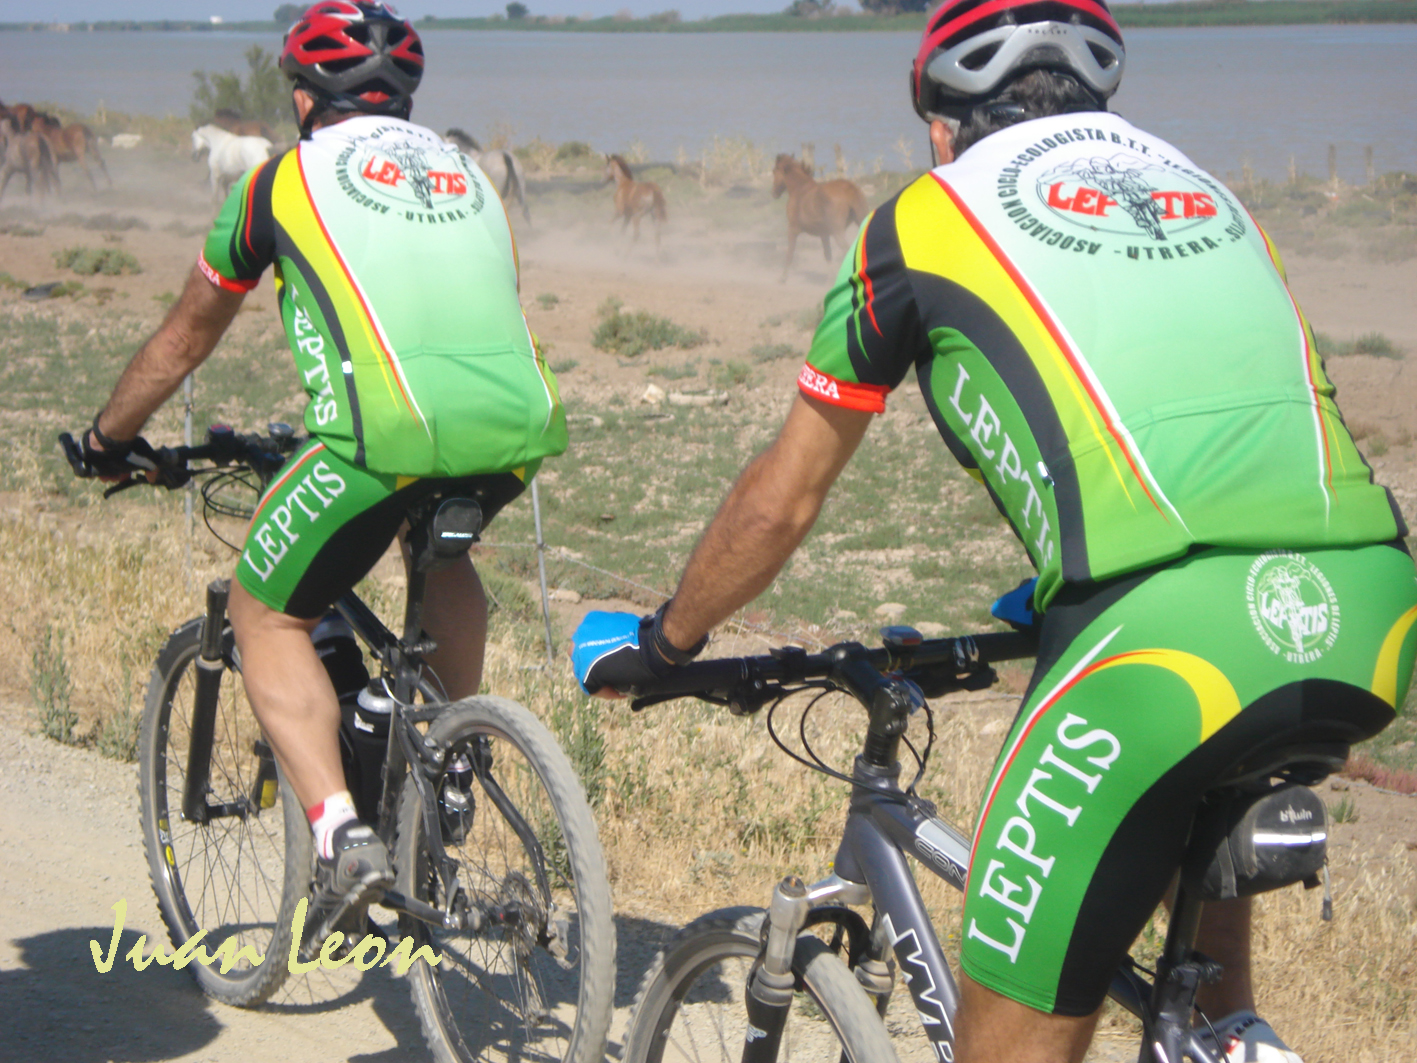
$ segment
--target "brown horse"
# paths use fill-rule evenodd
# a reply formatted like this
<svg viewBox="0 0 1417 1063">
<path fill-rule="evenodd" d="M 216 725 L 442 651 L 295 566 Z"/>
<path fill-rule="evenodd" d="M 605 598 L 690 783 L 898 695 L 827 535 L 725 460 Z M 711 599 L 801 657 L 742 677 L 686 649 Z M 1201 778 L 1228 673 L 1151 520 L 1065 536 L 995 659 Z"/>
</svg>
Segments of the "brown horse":
<svg viewBox="0 0 1417 1063">
<path fill-rule="evenodd" d="M 245 119 L 237 112 L 228 108 L 222 108 L 215 112 L 211 123 L 238 136 L 260 136 L 274 143 L 276 138 L 268 125 L 262 121 Z"/>
<path fill-rule="evenodd" d="M 640 231 L 640 219 L 648 214 L 654 227 L 657 257 L 659 253 L 662 224 L 668 220 L 665 198 L 659 186 L 652 182 L 635 180 L 629 166 L 620 155 L 609 155 L 606 162 L 605 183 L 614 181 L 616 185 L 612 221 L 621 220 L 622 232 L 633 222 L 632 246 L 638 239 Z"/>
<path fill-rule="evenodd" d="M 845 230 L 848 224 L 861 224 L 869 210 L 865 196 L 853 182 L 845 179 L 837 179 L 819 183 L 813 178 L 811 170 L 791 156 L 780 153 L 776 159 L 773 174 L 773 197 L 777 198 L 787 191 L 788 246 L 782 276 L 785 283 L 793 258 L 798 234 L 805 233 L 821 238 L 825 258 L 831 262 L 831 238 L 845 244 Z"/>
<path fill-rule="evenodd" d="M 36 113 L 35 109 L 30 105 L 22 103 L 7 109 L 10 116 L 13 120 L 18 131 L 26 133 L 30 131 L 32 121 Z"/>
<path fill-rule="evenodd" d="M 97 190 L 97 185 L 89 165 L 90 157 L 97 164 L 111 188 L 112 181 L 97 147 L 97 138 L 88 127 L 80 123 L 72 123 L 66 126 L 56 118 L 38 111 L 33 118 L 32 128 L 47 141 L 54 158 L 56 188 L 59 184 L 57 164 L 64 162 L 77 163 L 90 181 L 92 189 Z"/>
<path fill-rule="evenodd" d="M 39 178 L 41 197 L 48 192 L 51 177 L 57 182 L 57 169 L 49 143 L 36 130 L 22 131 L 11 115 L 0 119 L 0 198 L 2 198 L 11 179 L 17 172 L 25 175 L 27 195 L 33 193 L 35 176 Z"/>
</svg>

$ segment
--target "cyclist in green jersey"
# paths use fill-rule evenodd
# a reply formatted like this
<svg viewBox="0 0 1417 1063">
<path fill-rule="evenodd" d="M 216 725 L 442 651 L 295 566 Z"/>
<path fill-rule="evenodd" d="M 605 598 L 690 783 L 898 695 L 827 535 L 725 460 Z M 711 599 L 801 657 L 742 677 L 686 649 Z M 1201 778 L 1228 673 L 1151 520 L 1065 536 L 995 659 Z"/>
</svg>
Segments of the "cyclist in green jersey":
<svg viewBox="0 0 1417 1063">
<path fill-rule="evenodd" d="M 564 451 L 567 430 L 554 379 L 539 353 L 519 304 L 516 252 L 505 211 L 487 179 L 455 146 L 407 119 L 425 65 L 418 33 L 382 3 L 325 0 L 309 8 L 286 34 L 280 65 L 291 79 L 301 143 L 252 170 L 232 189 L 176 306 L 131 363 L 83 440 L 85 459 L 110 478 L 128 475 L 150 450 L 138 435 L 148 418 L 210 353 L 267 266 L 273 267 L 280 313 L 309 402 L 304 419 L 311 438 L 289 461 L 258 502 L 230 591 L 229 610 L 252 707 L 313 827 L 318 857 L 312 927 L 335 905 L 350 904 L 352 929 L 363 929 L 362 911 L 392 882 L 388 852 L 377 836 L 358 821 L 341 766 L 337 696 L 309 638 L 331 603 L 365 575 L 393 541 L 409 508 L 435 492 L 450 491 L 478 499 L 486 521 L 521 491 L 544 457 Z M 480 683 L 487 618 L 485 593 L 469 560 L 429 574 L 423 621 L 439 648 L 428 660 L 451 699 L 476 694 Z"/>
<path fill-rule="evenodd" d="M 1417 640 L 1417 586 L 1401 514 L 1355 447 L 1273 246 L 1227 188 L 1172 146 L 1105 110 L 1123 69 L 1122 38 L 1103 0 L 948 0 L 931 15 L 910 83 L 939 165 L 869 215 L 839 273 L 798 383 L 800 393 L 776 441 L 745 470 L 693 553 L 673 599 L 651 618 L 592 613 L 577 632 L 574 665 L 587 691 L 628 690 L 694 656 L 711 629 L 764 590 L 811 527 L 833 482 L 912 365 L 945 445 L 992 496 L 1039 572 L 1035 583 L 1002 604 L 1041 629 L 1037 668 L 981 804 L 964 910 L 957 1058 L 961 1063 L 1081 1060 L 1114 971 L 1173 880 L 1200 794 L 1264 741 L 1360 741 L 1387 726 L 1409 689 Z M 1228 1060 L 1299 1061 L 1255 1012 L 1249 961 L 1249 900 L 1207 904 L 1198 949 L 1224 964 L 1225 978 L 1200 993 Z"/>
</svg>

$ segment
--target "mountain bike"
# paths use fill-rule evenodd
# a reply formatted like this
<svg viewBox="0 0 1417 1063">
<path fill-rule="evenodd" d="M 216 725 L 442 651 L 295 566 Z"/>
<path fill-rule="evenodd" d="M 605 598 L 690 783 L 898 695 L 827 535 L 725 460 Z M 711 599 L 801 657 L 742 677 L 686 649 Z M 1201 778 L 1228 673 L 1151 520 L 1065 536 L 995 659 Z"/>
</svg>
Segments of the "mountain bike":
<svg viewBox="0 0 1417 1063">
<path fill-rule="evenodd" d="M 418 960 L 408 968 L 412 994 L 429 1046 L 439 1063 L 489 1058 L 588 1063 L 602 1059 L 614 990 L 614 931 L 604 858 L 583 787 L 553 736 L 528 710 L 505 698 L 483 695 L 449 703 L 424 659 L 437 648 L 419 624 L 427 573 L 466 554 L 482 527 L 476 482 L 463 498 L 435 495 L 408 513 L 409 580 L 402 635 L 394 635 L 353 591 L 339 599 L 314 636 L 333 630 L 320 647 L 342 698 L 341 744 L 349 786 L 363 819 L 376 829 L 394 857 L 396 881 L 380 903 L 397 916 L 397 937 L 443 958 L 436 966 Z M 154 891 L 174 947 L 206 929 L 209 948 L 232 938 L 234 962 L 190 965 L 202 990 L 219 1001 L 248 1008 L 269 1000 L 288 978 L 292 963 L 316 960 L 338 913 L 299 936 L 293 925 L 299 904 L 311 896 L 315 855 L 310 827 L 244 697 L 240 658 L 226 614 L 228 580 L 207 587 L 205 612 L 176 629 L 159 654 L 150 679 L 140 730 L 141 827 Z M 158 450 L 157 485 L 173 488 L 200 479 L 204 520 L 220 539 L 214 515 L 249 520 L 257 497 L 301 443 L 288 425 L 272 425 L 266 437 L 212 427 L 203 445 Z M 71 437 L 63 436 L 65 452 L 82 476 L 82 459 Z M 365 645 L 378 673 L 370 680 L 354 637 Z M 128 480 L 105 491 L 106 496 L 147 481 Z M 368 936 L 388 937 L 371 918 Z"/>
<path fill-rule="evenodd" d="M 728 908 L 695 919 L 667 944 L 641 982 L 630 1021 L 622 1063 L 705 1063 L 712 1059 L 770 1063 L 780 1058 L 892 1063 L 897 1057 L 883 1022 L 898 970 L 903 975 L 937 1063 L 953 1061 L 958 989 L 907 862 L 908 855 L 956 889 L 964 890 L 971 848 L 969 839 L 916 793 L 936 737 L 929 700 L 952 691 L 986 689 L 997 677 L 989 662 L 1034 656 L 1033 639 L 1015 631 L 926 641 L 910 627 L 890 627 L 879 650 L 848 641 L 816 654 L 788 646 L 764 656 L 692 662 L 636 692 L 635 709 L 687 695 L 727 707 L 735 715 L 753 714 L 768 705 L 768 734 L 787 755 L 852 787 L 841 841 L 829 877 L 810 885 L 791 875 L 775 886 L 769 909 Z M 1113 978 L 1110 996 L 1143 1022 L 1142 1063 L 1223 1063 L 1207 1022 L 1193 1029 L 1197 989 L 1221 976 L 1220 966 L 1194 950 L 1203 902 L 1244 896 L 1302 881 L 1313 887 L 1324 864 L 1326 825 L 1324 803 L 1307 787 L 1343 765 L 1348 745 L 1322 736 L 1299 744 L 1277 735 L 1271 745 L 1255 748 L 1206 794 L 1196 814 L 1160 958 L 1152 971 L 1129 957 Z M 864 744 L 849 775 L 825 764 L 807 744 L 806 715 L 822 694 L 844 691 L 868 710 Z M 790 693 L 815 693 L 798 726 L 805 757 L 784 744 L 773 717 Z M 908 721 L 923 712 L 929 737 L 919 752 L 906 738 Z M 917 770 L 909 786 L 900 786 L 902 743 L 915 755 Z"/>
</svg>

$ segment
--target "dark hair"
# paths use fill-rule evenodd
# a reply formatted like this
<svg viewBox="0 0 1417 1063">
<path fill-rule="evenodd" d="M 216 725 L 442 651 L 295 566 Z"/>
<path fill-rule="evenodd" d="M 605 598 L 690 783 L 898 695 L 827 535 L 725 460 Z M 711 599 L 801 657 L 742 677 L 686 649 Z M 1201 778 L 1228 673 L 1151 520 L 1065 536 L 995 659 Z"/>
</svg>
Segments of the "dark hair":
<svg viewBox="0 0 1417 1063">
<path fill-rule="evenodd" d="M 1106 103 L 1069 73 L 1047 69 L 1034 69 L 1009 82 L 991 99 L 974 107 L 964 118 L 954 136 L 954 152 L 957 157 L 986 136 L 1023 121 L 1066 113 L 1107 111 Z"/>
</svg>

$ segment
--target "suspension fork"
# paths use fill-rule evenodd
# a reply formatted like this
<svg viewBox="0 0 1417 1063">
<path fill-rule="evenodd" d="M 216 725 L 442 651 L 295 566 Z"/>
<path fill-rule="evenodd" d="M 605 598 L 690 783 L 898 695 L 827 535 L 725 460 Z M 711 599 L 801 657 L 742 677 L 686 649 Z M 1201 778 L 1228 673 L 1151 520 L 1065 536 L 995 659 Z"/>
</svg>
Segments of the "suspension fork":
<svg viewBox="0 0 1417 1063">
<path fill-rule="evenodd" d="M 798 933 L 803 929 L 810 906 L 809 890 L 799 877 L 792 875 L 783 879 L 775 888 L 769 910 L 766 937 L 761 962 L 753 976 L 746 996 L 747 1028 L 741 1063 L 775 1063 L 789 1010 L 794 998 L 795 977 L 792 966 Z"/>
<path fill-rule="evenodd" d="M 226 607 L 229 593 L 229 581 L 219 578 L 207 586 L 207 606 L 198 655 L 195 661 L 195 690 L 189 736 L 189 748 L 181 811 L 185 820 L 205 825 L 210 817 L 207 802 L 215 724 L 222 674 L 225 669 L 223 650 Z"/>
</svg>

